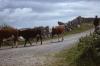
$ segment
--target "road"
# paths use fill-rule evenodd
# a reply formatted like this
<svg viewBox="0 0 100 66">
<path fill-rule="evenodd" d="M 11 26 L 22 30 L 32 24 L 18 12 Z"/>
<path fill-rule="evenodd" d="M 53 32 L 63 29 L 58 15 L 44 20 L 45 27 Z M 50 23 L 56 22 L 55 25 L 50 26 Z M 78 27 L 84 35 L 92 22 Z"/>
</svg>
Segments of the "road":
<svg viewBox="0 0 100 66">
<path fill-rule="evenodd" d="M 45 64 L 55 59 L 51 59 L 51 55 L 50 57 L 49 54 L 53 55 L 52 54 L 60 51 L 64 49 L 65 48 L 69 48 L 74 45 L 75 45 L 76 42 L 78 42 L 78 39 L 83 36 L 89 35 L 91 30 L 88 31 L 76 34 L 74 34 L 67 36 L 64 37 L 64 41 L 62 42 L 57 42 L 56 43 L 57 39 L 54 39 L 43 42 L 43 45 L 39 45 L 39 44 L 35 46 L 26 47 L 22 47 L 9 49 L 1 49 L 0 52 L 0 66 L 47 66 L 43 64 Z M 35 45 L 35 43 L 32 44 Z"/>
</svg>

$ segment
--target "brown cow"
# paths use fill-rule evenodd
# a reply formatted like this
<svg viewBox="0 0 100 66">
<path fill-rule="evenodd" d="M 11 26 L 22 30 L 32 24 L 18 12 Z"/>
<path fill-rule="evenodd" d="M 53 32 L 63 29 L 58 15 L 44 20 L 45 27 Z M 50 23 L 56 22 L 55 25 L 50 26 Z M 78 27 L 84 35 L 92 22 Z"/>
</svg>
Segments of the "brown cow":
<svg viewBox="0 0 100 66">
<path fill-rule="evenodd" d="M 62 38 L 62 42 L 64 40 L 63 36 L 65 27 L 64 25 L 60 25 L 52 28 L 52 32 L 51 33 L 53 39 L 54 35 L 57 35 L 58 36 L 58 40 L 59 42 L 59 37 L 61 34 Z"/>
<path fill-rule="evenodd" d="M 6 28 L 4 29 L 0 29 L 0 47 L 1 47 L 4 39 L 7 39 L 11 37 L 13 38 L 14 44 L 12 44 L 12 49 L 14 45 L 15 44 L 17 48 L 17 43 L 16 42 L 18 39 L 18 30 L 13 28 Z"/>
</svg>

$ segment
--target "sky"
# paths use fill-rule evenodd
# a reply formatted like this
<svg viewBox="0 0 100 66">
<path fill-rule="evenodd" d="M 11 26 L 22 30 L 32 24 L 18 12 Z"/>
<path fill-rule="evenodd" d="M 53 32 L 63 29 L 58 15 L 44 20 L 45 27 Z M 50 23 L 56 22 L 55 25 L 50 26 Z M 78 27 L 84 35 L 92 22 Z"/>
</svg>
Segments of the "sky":
<svg viewBox="0 0 100 66">
<path fill-rule="evenodd" d="M 70 20 L 71 20 L 78 16 L 89 17 L 94 17 L 96 15 L 100 16 L 100 0 L 0 0 L 0 24 L 7 24 L 17 28 L 31 28 L 37 26 L 49 26 L 51 27 L 57 25 L 57 23 L 58 21 L 67 22 Z"/>
</svg>

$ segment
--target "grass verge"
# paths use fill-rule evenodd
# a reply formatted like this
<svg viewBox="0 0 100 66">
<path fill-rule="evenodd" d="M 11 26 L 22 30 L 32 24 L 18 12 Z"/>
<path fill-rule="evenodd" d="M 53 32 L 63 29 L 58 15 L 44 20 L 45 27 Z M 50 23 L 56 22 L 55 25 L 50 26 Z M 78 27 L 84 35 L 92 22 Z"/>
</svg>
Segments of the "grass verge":
<svg viewBox="0 0 100 66">
<path fill-rule="evenodd" d="M 54 64 L 50 65 L 53 66 L 100 66 L 100 55 L 97 54 L 100 54 L 100 52 L 97 51 L 97 47 L 98 48 L 100 49 L 100 44 L 99 46 L 100 42 L 100 36 L 98 35 L 91 35 L 89 36 L 88 36 L 80 38 L 79 43 L 78 43 L 74 46 L 71 48 L 66 50 L 65 48 L 63 51 L 62 51 L 56 54 L 55 56 L 57 59 Z"/>
</svg>

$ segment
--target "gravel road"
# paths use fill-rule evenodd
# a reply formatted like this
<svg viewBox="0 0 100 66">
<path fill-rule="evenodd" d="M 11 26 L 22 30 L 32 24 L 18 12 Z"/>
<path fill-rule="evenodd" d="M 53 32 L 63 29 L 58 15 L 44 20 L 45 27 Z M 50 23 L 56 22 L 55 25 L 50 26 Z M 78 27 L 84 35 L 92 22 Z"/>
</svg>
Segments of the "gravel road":
<svg viewBox="0 0 100 66">
<path fill-rule="evenodd" d="M 64 41 L 62 42 L 57 42 L 56 43 L 57 39 L 54 39 L 43 42 L 43 45 L 39 45 L 39 44 L 35 46 L 25 47 L 14 48 L 6 49 L 1 48 L 0 51 L 0 66 L 46 66 L 46 63 L 53 61 L 51 60 L 56 60 L 54 59 L 50 56 L 48 55 L 51 54 L 52 54 L 60 51 L 64 49 L 64 48 L 68 48 L 75 44 L 77 41 L 78 43 L 78 39 L 83 36 L 89 35 L 90 31 L 94 31 L 92 30 L 90 30 L 88 31 L 76 34 L 74 34 L 67 36 L 64 37 Z M 32 44 L 35 45 L 35 43 Z"/>
</svg>

